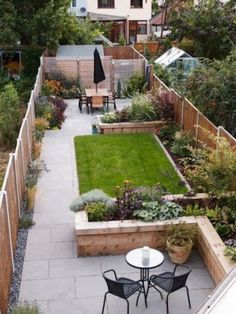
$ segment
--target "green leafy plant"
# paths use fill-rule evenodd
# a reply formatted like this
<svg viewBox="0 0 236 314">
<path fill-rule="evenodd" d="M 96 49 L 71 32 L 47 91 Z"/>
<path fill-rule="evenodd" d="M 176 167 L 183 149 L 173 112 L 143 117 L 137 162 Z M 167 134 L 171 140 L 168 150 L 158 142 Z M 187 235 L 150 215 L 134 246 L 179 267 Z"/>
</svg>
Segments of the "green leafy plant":
<svg viewBox="0 0 236 314">
<path fill-rule="evenodd" d="M 34 225 L 35 225 L 35 223 L 31 217 L 26 217 L 28 216 L 24 217 L 24 216 L 20 218 L 19 221 L 19 228 L 24 229 L 28 229 Z"/>
<path fill-rule="evenodd" d="M 218 138 L 207 132 L 208 136 L 216 144 L 216 148 L 202 149 L 204 153 L 201 156 L 197 162 L 192 165 L 186 167 L 185 171 L 187 176 L 191 181 L 197 191 L 201 191 L 206 192 L 213 196 L 222 197 L 227 193 L 230 198 L 231 195 L 235 195 L 236 189 L 236 155 L 234 150 L 226 139 L 220 137 Z"/>
<path fill-rule="evenodd" d="M 145 92 L 147 88 L 147 84 L 144 76 L 142 73 L 136 72 L 138 73 L 134 73 L 129 79 L 126 84 L 126 86 L 125 88 L 124 86 L 122 91 L 124 96 L 130 98 L 136 94 L 139 93 L 143 93 Z"/>
<path fill-rule="evenodd" d="M 130 108 L 129 106 L 129 111 L 131 119 L 135 121 L 152 121 L 156 119 L 157 117 L 157 115 L 151 102 L 146 95 L 139 94 L 141 95 L 137 95 L 133 98 Z"/>
<path fill-rule="evenodd" d="M 27 188 L 31 188 L 35 186 L 39 177 L 43 171 L 47 171 L 47 169 L 45 163 L 41 160 L 33 160 L 33 161 L 29 163 L 26 180 L 26 186 Z"/>
<path fill-rule="evenodd" d="M 233 261 L 235 262 L 236 260 L 236 247 L 228 246 L 227 245 L 224 251 L 224 255 L 228 257 Z"/>
<path fill-rule="evenodd" d="M 161 128 L 159 135 L 159 136 L 162 141 L 163 142 L 168 145 L 171 145 L 173 142 L 174 141 L 176 132 L 180 131 L 181 129 L 181 127 L 175 123 L 173 122 L 171 122 Z"/>
<path fill-rule="evenodd" d="M 85 210 L 88 214 L 88 220 L 91 221 L 101 221 L 106 220 L 106 218 L 108 211 L 105 203 L 99 202 L 93 202 L 91 203 L 90 203 L 85 206 Z"/>
<path fill-rule="evenodd" d="M 182 215 L 185 216 L 202 216 L 206 215 L 206 212 L 204 208 L 199 207 L 199 205 L 197 204 L 188 204 L 184 209 Z"/>
<path fill-rule="evenodd" d="M 151 201 L 153 202 L 142 202 L 142 208 L 135 211 L 134 211 L 133 215 L 145 221 L 145 222 L 159 220 L 166 220 L 175 218 L 179 217 L 182 211 L 183 210 L 181 206 L 173 202 L 166 202 L 162 203 L 155 201 Z"/>
<path fill-rule="evenodd" d="M 122 96 L 122 92 L 121 81 L 122 80 L 118 79 L 117 84 L 117 90 L 116 91 L 117 97 L 119 100 Z"/>
<path fill-rule="evenodd" d="M 115 113 L 106 113 L 102 116 L 101 121 L 104 123 L 114 123 L 118 121 L 117 114 Z"/>
<path fill-rule="evenodd" d="M 39 307 L 36 302 L 31 302 L 25 301 L 13 306 L 10 310 L 10 314 L 42 314 L 42 313 Z"/>
<path fill-rule="evenodd" d="M 179 222 L 181 223 L 174 224 L 170 224 L 167 230 L 167 234 L 170 238 L 170 240 L 169 242 L 173 245 L 180 246 L 184 246 L 189 243 L 189 239 L 190 239 L 194 242 L 198 233 L 197 228 L 195 225 L 189 225 L 184 222 Z"/>
<path fill-rule="evenodd" d="M 20 103 L 18 95 L 16 90 L 12 83 L 10 83 L 4 87 L 3 93 L 0 93 L 0 146 L 2 147 L 9 148 L 14 147 L 17 135 L 20 122 Z"/>
<path fill-rule="evenodd" d="M 120 32 L 119 39 L 118 41 L 120 46 L 125 46 L 126 45 L 126 41 L 123 31 L 121 34 Z"/>
<path fill-rule="evenodd" d="M 178 157 L 181 158 L 191 157 L 191 146 L 193 143 L 193 137 L 188 133 L 184 131 L 179 131 L 175 133 L 175 136 L 174 140 L 171 145 L 171 152 Z"/>
</svg>

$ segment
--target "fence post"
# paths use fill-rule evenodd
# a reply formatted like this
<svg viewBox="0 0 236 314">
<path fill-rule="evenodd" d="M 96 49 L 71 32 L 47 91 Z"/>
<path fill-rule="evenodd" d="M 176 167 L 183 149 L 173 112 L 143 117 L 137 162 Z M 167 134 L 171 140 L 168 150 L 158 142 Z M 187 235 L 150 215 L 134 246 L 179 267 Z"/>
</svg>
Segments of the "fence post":
<svg viewBox="0 0 236 314">
<path fill-rule="evenodd" d="M 15 153 L 11 153 L 10 156 L 11 154 L 13 162 L 14 174 L 15 182 L 16 190 L 17 198 L 17 202 L 19 217 L 21 216 L 21 212 L 20 214 L 21 209 L 20 202 L 19 192 L 18 181 L 19 183 L 18 179 L 18 175 L 16 165 L 16 157 Z"/>
<path fill-rule="evenodd" d="M 19 142 L 19 146 L 21 153 L 22 163 L 23 173 L 24 179 L 25 177 L 25 173 L 26 175 L 25 169 L 26 171 L 24 163 L 24 156 L 23 149 L 22 140 L 23 139 L 19 138 L 18 137 L 17 142 Z"/>
<path fill-rule="evenodd" d="M 29 131 L 28 120 L 27 118 L 24 118 L 24 120 L 26 124 L 27 138 L 28 146 L 27 144 L 29 152 L 29 157 L 30 161 L 32 160 L 31 151 L 32 153 L 31 144 Z"/>
<path fill-rule="evenodd" d="M 196 127 L 195 139 L 196 145 L 198 144 L 198 140 L 199 126 L 199 109 L 197 112 Z"/>
<path fill-rule="evenodd" d="M 182 97 L 181 106 L 181 125 L 183 129 L 184 123 L 183 125 L 184 119 L 184 101 Z"/>
<path fill-rule="evenodd" d="M 11 231 L 11 227 L 9 211 L 9 206 L 8 202 L 7 191 L 3 191 L 4 199 L 5 199 L 6 211 L 7 217 L 8 229 L 9 235 L 10 249 L 11 255 L 12 265 L 13 273 L 15 269 L 14 264 L 14 260 L 13 247 Z"/>
</svg>

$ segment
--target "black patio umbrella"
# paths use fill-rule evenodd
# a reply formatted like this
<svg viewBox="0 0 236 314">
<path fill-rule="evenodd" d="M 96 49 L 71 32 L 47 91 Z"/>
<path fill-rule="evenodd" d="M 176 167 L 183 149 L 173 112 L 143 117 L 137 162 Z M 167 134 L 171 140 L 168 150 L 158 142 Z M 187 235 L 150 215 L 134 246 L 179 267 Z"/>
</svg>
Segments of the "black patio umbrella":
<svg viewBox="0 0 236 314">
<path fill-rule="evenodd" d="M 97 84 L 102 81 L 106 79 L 103 68 L 99 52 L 98 52 L 97 48 L 95 48 L 94 53 L 94 82 L 96 85 L 96 92 L 97 90 Z"/>
</svg>

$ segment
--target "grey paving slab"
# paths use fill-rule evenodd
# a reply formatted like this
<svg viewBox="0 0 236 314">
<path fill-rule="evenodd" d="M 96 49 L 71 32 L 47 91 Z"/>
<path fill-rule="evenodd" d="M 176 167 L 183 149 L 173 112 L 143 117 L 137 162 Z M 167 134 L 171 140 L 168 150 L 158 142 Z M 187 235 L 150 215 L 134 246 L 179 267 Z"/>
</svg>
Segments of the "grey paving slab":
<svg viewBox="0 0 236 314">
<path fill-rule="evenodd" d="M 74 241 L 75 237 L 74 225 L 74 221 L 73 224 L 65 224 L 58 226 L 60 225 L 55 225 L 54 227 L 50 229 L 50 238 L 51 242 L 63 242 Z"/>
<path fill-rule="evenodd" d="M 50 230 L 48 227 L 47 229 L 43 228 L 42 229 L 38 228 L 33 228 L 35 229 L 30 229 L 28 232 L 28 240 L 27 238 L 28 243 L 46 243 L 50 242 Z"/>
<path fill-rule="evenodd" d="M 73 277 L 84 276 L 90 276 L 100 274 L 101 276 L 101 271 L 100 258 L 96 257 L 92 258 L 93 257 L 89 258 L 74 258 L 68 259 L 70 258 L 58 260 L 60 259 L 58 259 L 49 261 L 49 277 L 58 277 L 56 278 L 68 277 L 75 276 Z"/>
<path fill-rule="evenodd" d="M 23 268 L 22 279 L 23 280 L 44 279 L 48 278 L 49 272 L 49 264 L 48 260 L 45 261 L 25 261 Z"/>
<path fill-rule="evenodd" d="M 49 301 L 49 307 L 48 314 L 96 314 L 101 313 L 101 305 L 103 301 L 103 298 L 99 297 L 91 297 L 89 298 L 85 298 L 66 300 L 61 300 Z"/>
<path fill-rule="evenodd" d="M 78 193 L 78 185 L 74 147 L 74 136 L 91 134 L 91 124 L 95 117 L 86 113 L 81 114 L 78 110 L 78 100 L 70 100 L 68 108 L 66 112 L 67 118 L 60 131 L 47 131 L 43 140 L 42 153 L 41 157 L 45 162 L 49 171 L 43 173 L 38 183 L 38 191 L 36 197 L 34 217 L 36 224 L 29 231 L 20 294 L 20 299 L 35 300 L 41 306 L 43 314 L 94 314 L 101 313 L 103 297 L 107 287 L 102 276 L 103 271 L 114 268 L 119 276 L 126 276 L 135 280 L 139 279 L 139 271 L 129 266 L 125 261 L 125 255 L 76 258 L 76 244 L 74 240 L 74 214 L 68 210 L 72 200 Z M 194 313 L 194 311 L 208 295 L 214 286 L 210 277 L 197 253 L 193 252 L 188 262 L 193 269 L 189 279 L 190 294 L 192 303 L 192 309 L 188 309 L 185 291 L 179 291 L 170 297 L 170 313 L 177 314 Z M 148 299 L 148 307 L 146 309 L 141 295 L 139 307 L 135 307 L 135 297 L 130 298 L 130 314 L 157 313 L 162 314 L 166 313 L 165 304 L 156 292 L 151 290 Z M 111 295 L 106 305 L 106 314 L 119 314 L 126 313 L 126 302 Z M 151 274 L 173 269 L 173 265 L 165 252 L 165 261 L 161 266 L 151 271 Z M 130 103 L 130 100 L 118 100 L 117 104 L 118 110 Z"/>
<path fill-rule="evenodd" d="M 98 297 L 99 296 L 103 297 L 106 291 L 107 291 L 107 287 L 105 282 L 101 275 L 97 276 L 87 276 L 85 277 L 81 276 L 77 278 L 76 279 L 76 297 L 79 298 L 87 297 L 88 298 L 92 296 Z"/>
<path fill-rule="evenodd" d="M 38 226 L 43 225 L 54 225 L 61 224 L 72 223 L 74 220 L 74 214 L 68 210 L 65 209 L 64 211 L 46 212 L 47 213 L 42 212 L 38 212 L 34 214 L 34 220 L 35 222 Z"/>
<path fill-rule="evenodd" d="M 54 279 L 32 280 L 24 280 L 21 284 L 20 299 L 24 299 L 32 301 L 35 300 L 43 301 L 57 299 L 69 299 L 75 297 L 75 280 L 72 278 L 65 278 L 63 279 Z"/>
<path fill-rule="evenodd" d="M 58 258 L 58 259 L 63 258 L 70 258 L 75 257 L 74 252 L 74 243 L 72 242 L 59 242 L 57 243 L 27 243 L 27 245 L 25 257 L 25 261 L 34 260 L 48 260 Z"/>
</svg>

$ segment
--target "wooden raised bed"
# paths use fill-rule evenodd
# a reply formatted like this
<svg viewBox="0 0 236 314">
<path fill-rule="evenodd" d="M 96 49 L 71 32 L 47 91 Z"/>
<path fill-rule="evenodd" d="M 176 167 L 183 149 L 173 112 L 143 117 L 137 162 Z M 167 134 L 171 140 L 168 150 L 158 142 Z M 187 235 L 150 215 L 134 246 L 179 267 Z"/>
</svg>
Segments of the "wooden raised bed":
<svg viewBox="0 0 236 314">
<path fill-rule="evenodd" d="M 76 235 L 78 256 L 114 255 L 127 253 L 129 250 L 146 245 L 156 249 L 164 250 L 167 236 L 167 228 L 170 221 L 160 221 L 149 223 L 133 220 L 98 222 L 88 222 L 86 212 L 82 211 L 75 214 L 75 231 Z M 225 257 L 223 253 L 225 246 L 208 219 L 205 217 L 182 217 L 171 222 L 177 223 L 181 220 L 189 224 L 197 225 L 199 232 L 197 246 L 199 253 L 214 281 L 217 285 L 235 265 Z"/>
<path fill-rule="evenodd" d="M 161 128 L 165 125 L 165 121 L 160 121 L 140 122 L 132 122 L 112 123 L 102 123 L 101 120 L 101 116 L 97 116 L 98 124 L 98 128 L 101 134 L 110 134 L 131 133 L 153 133 L 158 134 Z"/>
</svg>

